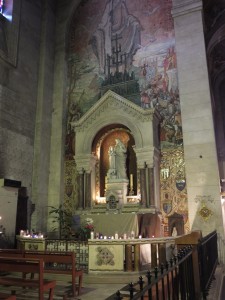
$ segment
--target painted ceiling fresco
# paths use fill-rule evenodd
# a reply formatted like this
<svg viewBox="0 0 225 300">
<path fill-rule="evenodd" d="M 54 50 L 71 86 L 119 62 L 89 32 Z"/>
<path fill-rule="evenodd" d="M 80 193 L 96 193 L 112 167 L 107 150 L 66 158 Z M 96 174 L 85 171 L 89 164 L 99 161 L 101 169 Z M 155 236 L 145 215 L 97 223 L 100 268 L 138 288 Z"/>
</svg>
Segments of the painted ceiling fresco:
<svg viewBox="0 0 225 300">
<path fill-rule="evenodd" d="M 77 9 L 73 17 L 70 29 L 69 46 L 68 71 L 68 109 L 69 115 L 68 122 L 77 120 L 92 107 L 95 102 L 109 89 L 115 92 L 146 109 L 155 107 L 159 110 L 162 117 L 161 132 L 161 147 L 168 148 L 182 145 L 182 135 L 179 94 L 177 76 L 177 71 L 173 22 L 171 14 L 172 0 L 141 0 L 135 1 L 127 0 L 94 0 L 86 2 Z"/>
</svg>

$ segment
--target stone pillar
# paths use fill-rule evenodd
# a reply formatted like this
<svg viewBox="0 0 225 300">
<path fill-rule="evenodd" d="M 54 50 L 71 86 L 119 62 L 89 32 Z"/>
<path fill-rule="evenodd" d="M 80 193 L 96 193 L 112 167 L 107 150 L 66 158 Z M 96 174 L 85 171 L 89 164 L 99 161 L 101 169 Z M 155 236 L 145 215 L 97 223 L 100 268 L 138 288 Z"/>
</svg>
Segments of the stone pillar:
<svg viewBox="0 0 225 300">
<path fill-rule="evenodd" d="M 88 209 L 92 207 L 92 200 L 93 191 L 95 188 L 93 177 L 95 176 L 94 170 L 96 161 L 96 158 L 91 154 L 87 154 L 89 155 L 75 156 L 75 158 L 77 170 L 79 173 L 79 209 Z"/>
<path fill-rule="evenodd" d="M 173 0 L 172 14 L 174 19 L 174 23 L 179 84 L 184 146 L 184 152 L 186 173 L 190 230 L 201 229 L 204 235 L 216 229 L 222 234 L 224 234 L 221 209 L 220 186 L 217 157 L 211 102 L 204 37 L 202 15 L 202 1 L 198 0 Z M 204 205 L 208 214 L 208 221 L 204 220 L 204 214 L 200 212 Z"/>
<path fill-rule="evenodd" d="M 48 53 L 55 53 L 57 61 L 60 61 L 54 48 L 50 47 L 49 36 L 56 35 L 52 26 L 49 26 L 49 20 L 53 20 L 53 13 L 50 2 L 42 2 L 43 7 L 42 18 L 42 28 L 40 40 L 40 45 L 39 70 L 37 76 L 38 84 L 37 97 L 34 144 L 33 153 L 33 164 L 32 189 L 32 201 L 35 206 L 35 212 L 32 214 L 31 227 L 44 232 L 52 231 L 52 218 L 49 217 L 50 206 L 58 207 L 63 197 L 63 179 L 61 175 L 64 166 L 63 155 L 64 147 L 58 146 L 65 140 L 62 138 L 61 117 L 61 108 L 63 105 L 62 97 L 60 97 L 60 109 L 53 115 L 52 113 L 53 109 L 52 97 L 53 93 L 52 86 L 54 69 L 57 70 L 54 66 L 54 58 Z M 27 145 L 23 145 L 27 150 L 22 154 L 29 162 L 32 161 L 27 152 L 32 144 L 27 138 Z M 54 115 L 61 126 L 55 125 Z M 58 71 L 59 78 L 61 78 L 62 72 Z M 58 86 L 60 85 L 62 79 L 59 79 Z M 28 187 L 24 181 L 23 176 L 23 184 Z M 14 1 L 14 4 L 18 5 L 17 1 Z M 51 129 L 51 117 L 53 121 Z M 14 142 L 16 145 L 16 140 L 14 136 Z M 55 143 L 53 147 L 51 143 Z M 17 8 L 15 6 L 13 10 Z M 17 154 L 19 149 L 18 147 Z"/>
</svg>

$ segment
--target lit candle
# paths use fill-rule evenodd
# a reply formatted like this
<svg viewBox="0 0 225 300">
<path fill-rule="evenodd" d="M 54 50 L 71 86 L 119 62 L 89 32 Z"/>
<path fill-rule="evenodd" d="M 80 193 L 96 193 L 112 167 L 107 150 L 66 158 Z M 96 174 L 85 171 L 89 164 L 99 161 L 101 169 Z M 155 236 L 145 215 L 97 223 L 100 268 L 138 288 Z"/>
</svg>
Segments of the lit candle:
<svg viewBox="0 0 225 300">
<path fill-rule="evenodd" d="M 133 187 L 133 174 L 130 174 L 130 188 L 132 191 Z"/>
<path fill-rule="evenodd" d="M 94 232 L 92 230 L 90 237 L 92 239 L 94 239 Z"/>
</svg>

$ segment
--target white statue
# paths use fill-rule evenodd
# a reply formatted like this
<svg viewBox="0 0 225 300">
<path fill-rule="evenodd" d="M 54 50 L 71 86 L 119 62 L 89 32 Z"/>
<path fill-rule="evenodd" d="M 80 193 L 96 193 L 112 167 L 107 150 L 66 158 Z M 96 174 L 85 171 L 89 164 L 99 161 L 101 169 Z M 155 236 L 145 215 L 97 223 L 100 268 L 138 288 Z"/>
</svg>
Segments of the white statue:
<svg viewBox="0 0 225 300">
<path fill-rule="evenodd" d="M 120 139 L 115 139 L 116 143 L 115 147 L 110 146 L 108 153 L 109 155 L 109 170 L 107 175 L 110 178 L 127 179 L 126 170 L 126 154 L 127 150 L 125 146 L 121 141 Z"/>
<path fill-rule="evenodd" d="M 111 146 L 110 145 L 108 153 L 109 157 L 109 163 L 110 169 L 115 169 L 115 158 L 116 154 L 113 147 Z"/>
<path fill-rule="evenodd" d="M 172 232 L 172 236 L 175 237 L 178 235 L 176 227 L 174 225 Z"/>
</svg>

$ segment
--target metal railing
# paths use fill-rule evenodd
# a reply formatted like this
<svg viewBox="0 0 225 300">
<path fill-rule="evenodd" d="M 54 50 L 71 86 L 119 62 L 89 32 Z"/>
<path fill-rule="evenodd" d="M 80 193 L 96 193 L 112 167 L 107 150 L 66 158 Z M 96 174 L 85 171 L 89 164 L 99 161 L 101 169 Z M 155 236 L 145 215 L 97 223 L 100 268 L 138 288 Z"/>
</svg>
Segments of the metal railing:
<svg viewBox="0 0 225 300">
<path fill-rule="evenodd" d="M 171 260 L 164 265 L 163 264 L 159 267 L 155 267 L 153 271 L 148 271 L 146 275 L 146 280 L 141 275 L 136 283 L 131 283 L 127 285 L 117 292 L 106 299 L 109 300 L 113 300 L 130 299 L 134 300 L 138 299 L 165 300 L 176 300 L 180 299 L 184 300 L 186 299 L 195 300 L 195 293 L 193 277 L 192 249 L 191 246 L 187 246 L 180 250 L 179 251 L 177 257 L 172 258 Z"/>
<path fill-rule="evenodd" d="M 218 253 L 218 261 L 221 266 L 225 266 L 225 241 L 223 237 L 218 233 L 217 236 Z"/>
<path fill-rule="evenodd" d="M 198 246 L 199 266 L 200 275 L 201 281 L 201 287 L 203 298 L 204 299 L 206 299 L 210 288 L 211 283 L 213 279 L 216 268 L 218 264 L 218 251 L 217 238 L 217 234 L 216 230 L 205 237 L 201 239 Z"/>
<path fill-rule="evenodd" d="M 113 300 L 130 299 L 134 300 L 138 299 L 161 300 L 192 300 L 207 299 L 208 292 L 218 263 L 218 256 L 217 235 L 216 230 L 205 237 L 198 240 L 193 246 L 191 244 L 180 248 L 177 255 L 164 265 L 161 265 L 152 270 L 147 272 L 146 276 L 147 280 L 140 276 L 138 281 L 127 285 L 106 299 L 107 300 Z"/>
</svg>

